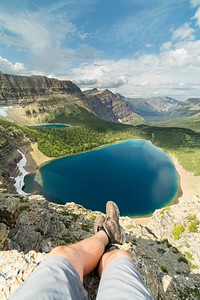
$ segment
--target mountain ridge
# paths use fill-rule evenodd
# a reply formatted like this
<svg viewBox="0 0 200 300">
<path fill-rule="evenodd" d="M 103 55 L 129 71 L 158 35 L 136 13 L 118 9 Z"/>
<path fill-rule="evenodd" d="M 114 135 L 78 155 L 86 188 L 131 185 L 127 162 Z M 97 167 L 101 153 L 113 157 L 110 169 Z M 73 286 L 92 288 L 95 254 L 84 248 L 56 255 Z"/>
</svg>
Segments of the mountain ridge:
<svg viewBox="0 0 200 300">
<path fill-rule="evenodd" d="M 63 107 L 66 115 L 71 114 L 71 105 L 78 109 L 81 108 L 92 113 L 98 117 L 108 121 L 129 123 L 136 119 L 140 119 L 142 118 L 135 114 L 129 109 L 129 104 L 122 101 L 114 96 L 109 98 L 109 104 L 99 99 L 95 100 L 87 97 L 80 89 L 77 85 L 70 81 L 64 81 L 53 78 L 49 78 L 44 76 L 19 76 L 0 73 L 0 106 L 15 106 L 19 105 L 23 110 L 24 112 L 29 110 L 29 117 L 31 116 L 29 106 L 32 110 L 34 115 L 39 115 L 39 118 L 35 118 L 39 123 L 44 122 L 46 117 L 50 111 L 55 111 L 56 115 L 58 107 Z M 47 111 L 45 106 L 49 106 Z M 19 110 L 18 113 L 22 113 Z"/>
<path fill-rule="evenodd" d="M 70 81 L 61 81 L 54 78 L 50 78 L 43 76 L 34 75 L 30 76 L 22 76 L 0 73 L 0 105 L 7 105 L 17 104 L 24 105 L 29 102 L 25 101 L 29 99 L 33 103 L 36 97 L 47 97 L 53 94 L 71 94 L 69 93 L 78 94 L 82 94 L 80 88 Z"/>
<path fill-rule="evenodd" d="M 144 117 L 147 116 L 156 116 L 164 114 L 169 114 L 173 109 L 179 102 L 179 101 L 173 98 L 167 96 L 165 97 L 159 97 L 139 98 L 125 98 L 131 105 L 132 109 L 136 112 Z"/>
<path fill-rule="evenodd" d="M 171 117 L 175 118 L 174 117 L 178 118 L 185 117 L 190 117 L 195 115 L 199 113 L 200 113 L 200 98 L 188 98 L 186 101 L 178 103 L 174 110 L 172 111 L 171 116 Z"/>
<path fill-rule="evenodd" d="M 197 115 L 200 111 L 200 98 L 190 98 L 182 102 L 170 97 L 130 98 L 123 96 L 118 93 L 114 93 L 107 89 L 103 90 L 94 89 L 88 90 L 82 92 L 80 88 L 72 82 L 68 80 L 59 80 L 55 78 L 50 78 L 38 75 L 26 76 L 21 76 L 5 74 L 0 72 L 0 107 L 4 106 L 9 107 L 14 105 L 15 109 L 9 108 L 10 115 L 17 116 L 14 121 L 20 122 L 20 117 L 23 123 L 40 123 L 49 122 L 48 116 L 60 114 L 61 107 L 67 116 L 73 113 L 73 108 L 80 111 L 85 109 L 86 115 L 88 111 L 99 118 L 109 121 L 119 123 L 139 124 L 145 122 L 158 122 L 176 120 L 179 124 L 179 119 L 191 117 Z M 17 111 L 16 106 L 21 106 Z M 29 112 L 33 112 L 32 116 Z M 28 112 L 28 119 L 26 114 Z"/>
</svg>

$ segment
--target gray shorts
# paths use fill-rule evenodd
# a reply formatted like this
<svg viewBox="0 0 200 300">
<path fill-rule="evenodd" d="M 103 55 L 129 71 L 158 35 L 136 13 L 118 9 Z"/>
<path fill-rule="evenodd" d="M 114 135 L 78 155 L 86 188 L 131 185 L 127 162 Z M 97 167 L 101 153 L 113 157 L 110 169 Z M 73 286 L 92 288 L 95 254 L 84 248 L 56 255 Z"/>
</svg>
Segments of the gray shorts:
<svg viewBox="0 0 200 300">
<path fill-rule="evenodd" d="M 88 295 L 81 282 L 78 273 L 70 263 L 61 257 L 50 257 L 40 264 L 40 265 L 23 284 L 20 288 L 15 291 L 9 300 L 30 300 L 34 299 L 41 300 L 64 300 L 68 299 L 77 300 L 83 300 L 88 299 Z M 135 269 L 132 263 L 128 258 L 122 257 L 112 260 L 106 269 L 101 279 L 97 296 L 97 300 L 105 300 L 118 299 L 122 300 L 129 299 L 136 299 L 140 300 L 145 299 L 152 299 L 139 274 Z"/>
</svg>

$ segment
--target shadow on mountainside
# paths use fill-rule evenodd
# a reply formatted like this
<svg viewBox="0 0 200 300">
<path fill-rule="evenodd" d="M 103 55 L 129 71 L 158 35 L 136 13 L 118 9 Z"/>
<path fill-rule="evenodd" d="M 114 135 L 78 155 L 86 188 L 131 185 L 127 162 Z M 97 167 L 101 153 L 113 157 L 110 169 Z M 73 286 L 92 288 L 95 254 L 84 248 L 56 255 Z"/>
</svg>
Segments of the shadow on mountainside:
<svg viewBox="0 0 200 300">
<path fill-rule="evenodd" d="M 16 287 L 16 283 L 21 284 L 34 269 L 39 262 L 47 256 L 31 251 L 48 253 L 51 249 L 58 245 L 74 243 L 92 235 L 94 221 L 99 212 L 95 212 L 84 209 L 83 207 L 74 203 L 68 203 L 64 206 L 50 203 L 40 196 L 33 195 L 25 198 L 15 195 L 10 195 L 2 194 L 0 197 L 0 250 L 7 250 L 7 252 L 1 252 L 0 259 L 2 283 L 0 283 L 0 291 L 6 288 L 8 289 L 7 294 L 13 292 Z M 158 240 L 152 232 L 146 227 L 140 225 L 132 219 L 127 217 L 123 217 L 119 220 L 126 231 L 126 244 L 119 247 L 130 252 L 135 266 L 140 272 L 154 299 L 178 300 L 179 299 L 200 299 L 200 278 L 199 274 L 195 274 L 192 264 L 178 249 L 174 247 L 166 240 L 162 241 Z M 99 280 L 94 271 L 85 279 L 84 284 L 89 294 L 89 299 L 95 299 L 98 286 Z M 18 251 L 9 251 L 14 249 Z"/>
</svg>

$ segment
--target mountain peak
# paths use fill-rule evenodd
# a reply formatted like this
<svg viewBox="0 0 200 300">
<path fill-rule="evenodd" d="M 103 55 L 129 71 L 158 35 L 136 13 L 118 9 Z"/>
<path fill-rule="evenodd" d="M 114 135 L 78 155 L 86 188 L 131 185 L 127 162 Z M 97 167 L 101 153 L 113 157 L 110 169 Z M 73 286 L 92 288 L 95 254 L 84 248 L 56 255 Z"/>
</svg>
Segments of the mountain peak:
<svg viewBox="0 0 200 300">
<path fill-rule="evenodd" d="M 92 111 L 94 111 L 96 115 L 103 119 L 111 121 L 111 122 L 130 123 L 136 120 L 140 122 L 142 118 L 133 112 L 131 111 L 130 104 L 120 97 L 119 98 L 119 94 L 115 94 L 109 90 L 107 89 L 103 90 L 93 89 L 92 90 L 86 91 L 84 92 L 88 100 L 88 104 Z"/>
<path fill-rule="evenodd" d="M 179 101 L 173 98 L 166 96 L 161 97 L 159 96 L 154 96 L 156 97 L 144 98 L 126 98 L 126 99 L 131 105 L 132 110 L 139 114 L 143 116 L 156 116 L 170 113 L 179 102 Z"/>
</svg>

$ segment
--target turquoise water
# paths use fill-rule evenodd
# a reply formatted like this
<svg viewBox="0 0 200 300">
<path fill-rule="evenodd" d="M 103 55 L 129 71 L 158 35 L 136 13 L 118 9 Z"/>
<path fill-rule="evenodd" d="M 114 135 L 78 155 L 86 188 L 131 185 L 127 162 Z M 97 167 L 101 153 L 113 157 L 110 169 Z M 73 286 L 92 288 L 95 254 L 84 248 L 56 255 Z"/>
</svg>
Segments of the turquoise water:
<svg viewBox="0 0 200 300">
<path fill-rule="evenodd" d="M 58 123 L 47 123 L 49 124 L 44 124 L 34 125 L 30 127 L 39 128 L 37 129 L 42 128 L 40 129 L 44 128 L 48 128 L 46 129 L 53 128 L 62 128 L 69 127 L 70 125 Z"/>
<path fill-rule="evenodd" d="M 179 186 L 178 175 L 172 162 L 168 156 L 162 151 L 147 141 L 141 140 L 129 140 L 121 143 L 112 145 L 96 150 L 82 154 L 66 157 L 60 159 L 54 160 L 40 168 L 40 175 L 35 177 L 33 176 L 27 176 L 25 180 L 25 192 L 32 192 L 36 190 L 42 194 L 50 201 L 57 203 L 64 204 L 72 201 L 82 205 L 88 209 L 105 211 L 105 203 L 109 200 L 115 201 L 118 205 L 122 215 L 129 215 L 140 216 L 152 213 L 155 209 L 160 208 L 171 202 L 177 193 Z"/>
</svg>

